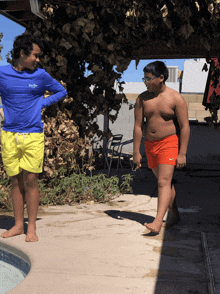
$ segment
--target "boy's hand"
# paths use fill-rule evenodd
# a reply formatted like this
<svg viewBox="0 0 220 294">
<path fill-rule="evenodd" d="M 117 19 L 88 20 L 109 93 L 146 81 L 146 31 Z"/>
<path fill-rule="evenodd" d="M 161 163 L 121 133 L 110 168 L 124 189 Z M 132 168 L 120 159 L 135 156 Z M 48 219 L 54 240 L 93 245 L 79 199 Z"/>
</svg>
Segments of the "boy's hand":
<svg viewBox="0 0 220 294">
<path fill-rule="evenodd" d="M 141 167 L 141 163 L 142 159 L 140 152 L 136 153 L 133 153 L 133 162 L 136 167 L 136 169 L 140 168 Z"/>
<path fill-rule="evenodd" d="M 0 108 L 0 116 L 2 117 L 3 121 L 5 120 L 3 108 Z"/>
<path fill-rule="evenodd" d="M 177 168 L 179 168 L 180 169 L 186 166 L 186 156 L 185 155 L 181 155 L 179 154 L 177 158 L 177 166 L 176 164 Z"/>
</svg>

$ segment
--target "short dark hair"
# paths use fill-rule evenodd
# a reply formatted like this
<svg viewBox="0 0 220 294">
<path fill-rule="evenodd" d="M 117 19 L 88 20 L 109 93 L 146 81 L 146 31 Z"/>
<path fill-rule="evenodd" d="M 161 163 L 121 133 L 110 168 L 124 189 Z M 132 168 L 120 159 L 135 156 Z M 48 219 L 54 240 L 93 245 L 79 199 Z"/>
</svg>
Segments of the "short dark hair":
<svg viewBox="0 0 220 294">
<path fill-rule="evenodd" d="M 43 44 L 41 40 L 36 36 L 28 34 L 23 34 L 16 37 L 13 44 L 12 55 L 12 59 L 18 59 L 20 56 L 20 52 L 23 48 L 25 55 L 29 56 L 31 52 L 33 49 L 33 44 L 35 44 L 39 46 L 42 51 L 43 47 Z"/>
<path fill-rule="evenodd" d="M 165 64 L 163 63 L 165 62 L 159 61 L 154 61 L 156 62 L 152 62 L 145 66 L 143 70 L 146 73 L 151 73 L 156 76 L 159 77 L 161 75 L 165 76 L 164 77 L 164 82 L 168 79 L 169 75 L 168 69 L 167 68 Z"/>
</svg>

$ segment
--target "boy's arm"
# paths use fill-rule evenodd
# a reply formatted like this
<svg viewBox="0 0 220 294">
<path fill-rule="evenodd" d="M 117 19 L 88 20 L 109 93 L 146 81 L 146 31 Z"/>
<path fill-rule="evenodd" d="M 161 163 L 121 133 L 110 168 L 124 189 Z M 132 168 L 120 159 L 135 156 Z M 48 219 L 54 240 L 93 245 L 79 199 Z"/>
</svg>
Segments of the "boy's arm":
<svg viewBox="0 0 220 294">
<path fill-rule="evenodd" d="M 3 122 L 5 120 L 3 108 L 1 97 L 1 93 L 0 95 L 0 99 L 1 103 L 0 108 L 0 117 L 1 115 Z M 0 83 L 0 87 L 1 89 L 1 85 Z"/>
<path fill-rule="evenodd" d="M 1 115 L 3 122 L 5 120 L 4 113 L 2 106 L 1 104 L 0 106 L 0 117 Z"/>
<path fill-rule="evenodd" d="M 177 99 L 176 100 L 176 106 L 175 111 L 180 128 L 180 145 L 179 154 L 177 160 L 177 167 L 181 167 L 186 164 L 186 155 L 188 144 L 190 134 L 190 130 L 188 116 L 188 110 L 187 105 L 182 95 L 178 95 Z"/>
<path fill-rule="evenodd" d="M 140 147 L 142 138 L 143 128 L 143 121 L 144 117 L 143 112 L 143 104 L 141 99 L 140 96 L 139 96 L 136 101 L 134 112 L 135 121 L 134 125 L 133 136 L 133 161 L 135 165 L 136 163 L 138 167 L 140 167 L 142 158 L 140 152 Z"/>
<path fill-rule="evenodd" d="M 57 102 L 63 98 L 67 95 L 67 91 L 65 89 L 59 82 L 52 78 L 49 74 L 45 72 L 45 77 L 46 81 L 45 86 L 45 90 L 47 90 L 53 92 L 54 94 L 42 100 L 42 104 L 41 109 L 42 109 L 51 105 Z"/>
</svg>

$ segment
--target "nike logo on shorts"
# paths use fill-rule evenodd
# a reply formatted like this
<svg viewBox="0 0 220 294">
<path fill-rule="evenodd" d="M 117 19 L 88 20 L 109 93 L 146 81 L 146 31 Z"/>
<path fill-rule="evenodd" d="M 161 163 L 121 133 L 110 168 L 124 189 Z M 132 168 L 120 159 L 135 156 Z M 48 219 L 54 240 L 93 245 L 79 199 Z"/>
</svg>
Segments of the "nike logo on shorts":
<svg viewBox="0 0 220 294">
<path fill-rule="evenodd" d="M 174 160 L 174 158 L 169 158 L 169 160 Z"/>
</svg>

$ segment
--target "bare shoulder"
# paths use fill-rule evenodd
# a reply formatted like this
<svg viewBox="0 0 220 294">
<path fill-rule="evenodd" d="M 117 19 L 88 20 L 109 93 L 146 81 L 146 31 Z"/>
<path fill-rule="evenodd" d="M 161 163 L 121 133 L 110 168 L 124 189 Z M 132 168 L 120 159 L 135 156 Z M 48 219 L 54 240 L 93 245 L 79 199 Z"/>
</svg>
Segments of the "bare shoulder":
<svg viewBox="0 0 220 294">
<path fill-rule="evenodd" d="M 177 104 L 186 104 L 185 100 L 181 94 L 177 91 L 168 87 L 167 86 L 167 91 L 169 91 L 169 96 L 172 97 L 176 105 Z"/>
<path fill-rule="evenodd" d="M 135 110 L 140 109 L 143 105 L 141 97 L 141 93 L 137 98 L 135 104 Z"/>
<path fill-rule="evenodd" d="M 149 100 L 153 98 L 153 94 L 147 91 L 142 92 L 140 95 L 139 95 L 137 99 L 139 99 L 141 102 Z"/>
<path fill-rule="evenodd" d="M 136 100 L 135 107 L 136 110 L 144 107 L 144 101 L 146 101 L 150 99 L 149 96 L 150 96 L 148 91 L 144 91 L 146 92 L 143 92 L 138 96 Z"/>
</svg>

